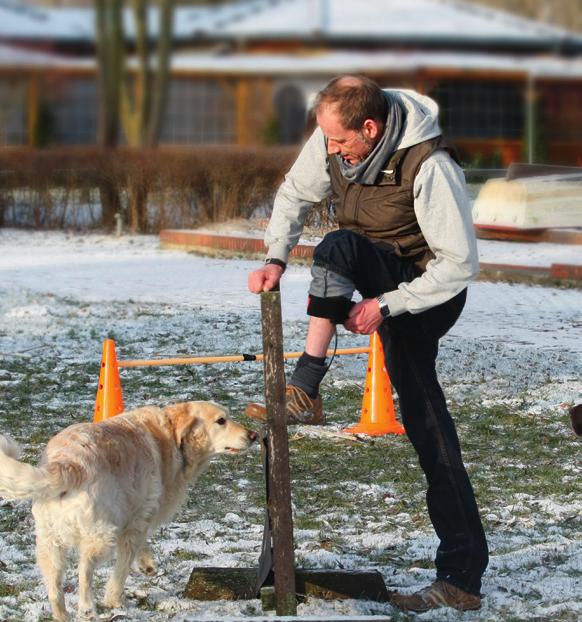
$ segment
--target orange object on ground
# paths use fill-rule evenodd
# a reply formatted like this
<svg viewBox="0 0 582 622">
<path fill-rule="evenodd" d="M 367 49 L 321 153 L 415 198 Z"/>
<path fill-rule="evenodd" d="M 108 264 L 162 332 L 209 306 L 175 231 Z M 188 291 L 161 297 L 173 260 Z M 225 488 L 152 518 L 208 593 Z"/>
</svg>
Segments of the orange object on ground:
<svg viewBox="0 0 582 622">
<path fill-rule="evenodd" d="M 370 337 L 370 350 L 362 406 L 360 422 L 355 427 L 344 429 L 345 433 L 373 435 L 400 434 L 406 433 L 403 427 L 396 419 L 392 394 L 392 388 L 385 364 L 383 347 L 378 333 L 374 332 Z"/>
<path fill-rule="evenodd" d="M 104 342 L 100 373 L 99 378 L 93 422 L 99 422 L 105 419 L 118 415 L 124 411 L 124 407 L 120 377 L 116 354 L 114 341 L 107 338 Z"/>
</svg>

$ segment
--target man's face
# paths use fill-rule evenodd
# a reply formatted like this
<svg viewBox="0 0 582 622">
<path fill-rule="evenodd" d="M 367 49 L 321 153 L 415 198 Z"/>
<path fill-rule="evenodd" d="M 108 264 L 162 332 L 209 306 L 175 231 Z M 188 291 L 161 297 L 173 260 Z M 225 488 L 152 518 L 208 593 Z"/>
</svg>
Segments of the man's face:
<svg viewBox="0 0 582 622">
<path fill-rule="evenodd" d="M 381 137 L 382 129 L 377 122 L 369 119 L 365 121 L 363 126 L 359 131 L 345 129 L 342 124 L 334 105 L 323 105 L 317 113 L 317 122 L 327 140 L 327 151 L 329 155 L 337 154 L 350 166 L 356 165 L 363 161 L 371 152 Z"/>
</svg>

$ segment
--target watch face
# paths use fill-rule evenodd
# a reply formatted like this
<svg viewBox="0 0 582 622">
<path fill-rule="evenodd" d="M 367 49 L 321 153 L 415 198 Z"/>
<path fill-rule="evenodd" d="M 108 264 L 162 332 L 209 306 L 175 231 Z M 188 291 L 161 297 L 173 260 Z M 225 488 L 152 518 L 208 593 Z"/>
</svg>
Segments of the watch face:
<svg viewBox="0 0 582 622">
<path fill-rule="evenodd" d="M 385 299 L 383 295 L 379 295 L 376 299 L 379 305 L 381 313 L 384 318 L 389 316 L 390 314 L 388 306 Z"/>
</svg>

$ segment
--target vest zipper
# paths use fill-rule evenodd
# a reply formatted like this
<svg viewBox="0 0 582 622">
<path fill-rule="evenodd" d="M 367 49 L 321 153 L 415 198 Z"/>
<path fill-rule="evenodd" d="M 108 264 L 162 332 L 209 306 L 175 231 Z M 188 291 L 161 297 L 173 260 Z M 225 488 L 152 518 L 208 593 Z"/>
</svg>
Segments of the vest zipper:
<svg viewBox="0 0 582 622">
<path fill-rule="evenodd" d="M 359 227 L 360 225 L 358 216 L 359 212 L 359 199 L 363 189 L 362 185 L 357 184 L 357 189 L 358 189 L 354 207 L 354 224 L 355 224 Z"/>
</svg>

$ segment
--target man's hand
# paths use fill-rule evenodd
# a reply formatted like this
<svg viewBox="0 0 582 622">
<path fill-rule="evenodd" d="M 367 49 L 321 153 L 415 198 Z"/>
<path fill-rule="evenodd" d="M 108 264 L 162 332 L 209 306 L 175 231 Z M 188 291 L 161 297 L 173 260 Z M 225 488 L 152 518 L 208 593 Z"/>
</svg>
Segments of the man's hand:
<svg viewBox="0 0 582 622">
<path fill-rule="evenodd" d="M 262 292 L 271 291 L 279 282 L 284 271 L 282 267 L 275 264 L 268 264 L 250 273 L 248 279 L 248 287 L 251 292 L 258 294 Z"/>
<path fill-rule="evenodd" d="M 349 312 L 349 317 L 344 324 L 344 327 L 351 332 L 359 334 L 371 334 L 376 331 L 382 322 L 383 318 L 378 303 L 375 298 L 370 299 L 365 299 L 355 304 Z"/>
</svg>

